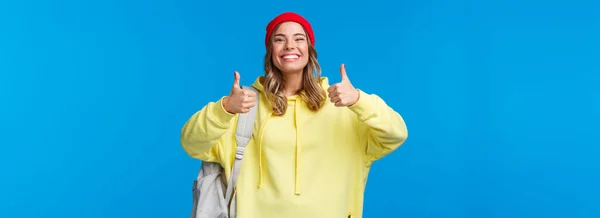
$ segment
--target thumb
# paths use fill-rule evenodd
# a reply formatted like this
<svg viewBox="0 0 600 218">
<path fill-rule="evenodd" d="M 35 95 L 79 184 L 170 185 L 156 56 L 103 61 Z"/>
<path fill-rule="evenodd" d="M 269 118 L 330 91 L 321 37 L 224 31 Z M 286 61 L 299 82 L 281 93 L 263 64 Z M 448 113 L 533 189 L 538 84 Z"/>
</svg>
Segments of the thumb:
<svg viewBox="0 0 600 218">
<path fill-rule="evenodd" d="M 234 82 L 233 87 L 240 88 L 240 75 L 236 70 L 234 73 Z"/>
<path fill-rule="evenodd" d="M 347 81 L 349 80 L 347 76 L 345 68 L 345 64 L 342 64 L 340 68 L 340 73 L 342 81 Z"/>
</svg>

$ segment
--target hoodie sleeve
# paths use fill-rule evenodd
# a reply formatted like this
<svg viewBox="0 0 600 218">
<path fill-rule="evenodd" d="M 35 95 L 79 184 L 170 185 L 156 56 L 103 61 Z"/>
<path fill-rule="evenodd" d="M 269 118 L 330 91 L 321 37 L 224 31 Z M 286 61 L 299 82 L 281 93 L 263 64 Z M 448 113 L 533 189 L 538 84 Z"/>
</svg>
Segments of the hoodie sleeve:
<svg viewBox="0 0 600 218">
<path fill-rule="evenodd" d="M 363 148 L 369 161 L 375 161 L 390 153 L 401 146 L 408 137 L 408 133 L 406 125 L 401 115 L 386 104 L 379 96 L 372 94 L 368 94 L 359 89 L 360 94 L 359 99 L 355 104 L 348 108 L 357 115 L 358 123 L 358 133 L 365 147 Z"/>
<path fill-rule="evenodd" d="M 191 117 L 184 125 L 180 133 L 180 142 L 183 148 L 188 155 L 194 158 L 210 162 L 219 162 L 223 154 L 221 154 L 224 139 L 223 138 L 227 133 L 231 133 L 234 122 L 237 120 L 237 115 L 229 113 L 223 108 L 222 103 L 224 97 L 216 102 L 211 102 L 195 113 Z"/>
</svg>

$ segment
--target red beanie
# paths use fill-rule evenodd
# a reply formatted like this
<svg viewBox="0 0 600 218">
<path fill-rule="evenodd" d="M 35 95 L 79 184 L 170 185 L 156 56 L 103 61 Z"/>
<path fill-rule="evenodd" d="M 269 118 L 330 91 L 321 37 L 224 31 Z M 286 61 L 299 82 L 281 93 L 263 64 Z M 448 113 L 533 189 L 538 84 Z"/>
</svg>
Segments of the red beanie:
<svg viewBox="0 0 600 218">
<path fill-rule="evenodd" d="M 307 33 L 310 41 L 314 46 L 315 42 L 314 35 L 312 28 L 310 24 L 306 19 L 299 15 L 295 13 L 291 12 L 286 12 L 281 14 L 276 17 L 271 21 L 269 23 L 266 28 L 265 46 L 268 47 L 271 35 L 275 28 L 279 24 L 287 21 L 291 21 L 296 22 L 303 26 Z"/>
</svg>

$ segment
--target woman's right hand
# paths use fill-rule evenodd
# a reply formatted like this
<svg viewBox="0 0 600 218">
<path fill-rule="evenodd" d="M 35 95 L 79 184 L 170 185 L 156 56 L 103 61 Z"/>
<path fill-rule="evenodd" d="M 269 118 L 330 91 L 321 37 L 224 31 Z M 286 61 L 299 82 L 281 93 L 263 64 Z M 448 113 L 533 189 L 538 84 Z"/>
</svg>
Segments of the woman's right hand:
<svg viewBox="0 0 600 218">
<path fill-rule="evenodd" d="M 223 106 L 227 112 L 234 114 L 241 113 L 246 113 L 250 111 L 250 108 L 254 107 L 256 103 L 255 104 L 256 93 L 252 91 L 242 89 L 240 85 L 240 76 L 238 72 L 234 72 L 234 83 L 231 91 L 229 95 L 223 99 Z"/>
</svg>

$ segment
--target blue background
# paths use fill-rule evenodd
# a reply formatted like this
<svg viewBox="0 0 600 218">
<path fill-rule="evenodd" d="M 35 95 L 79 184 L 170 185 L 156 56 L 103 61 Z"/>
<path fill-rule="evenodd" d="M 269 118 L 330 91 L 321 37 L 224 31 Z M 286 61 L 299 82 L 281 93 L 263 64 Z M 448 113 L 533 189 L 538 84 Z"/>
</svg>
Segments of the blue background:
<svg viewBox="0 0 600 218">
<path fill-rule="evenodd" d="M 365 217 L 563 217 L 567 218 L 600 217 L 600 145 L 599 139 L 600 103 L 600 5 L 592 1 L 434 1 L 229 1 L 222 2 L 170 0 L 21 1 L 0 2 L 0 217 L 188 217 L 191 205 L 191 187 L 200 163 L 187 156 L 179 145 L 179 130 L 190 115 L 207 103 L 227 94 L 233 81 L 233 70 L 239 70 L 243 84 L 249 84 L 262 73 L 264 28 L 269 20 L 283 11 L 297 11 L 312 21 L 316 34 L 316 45 L 324 72 L 334 83 L 340 80 L 339 65 L 346 62 L 348 75 L 355 86 L 379 95 L 404 116 L 411 135 L 402 148 L 374 164 L 365 197 Z"/>
</svg>

